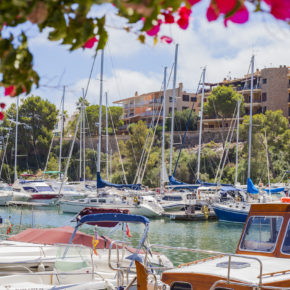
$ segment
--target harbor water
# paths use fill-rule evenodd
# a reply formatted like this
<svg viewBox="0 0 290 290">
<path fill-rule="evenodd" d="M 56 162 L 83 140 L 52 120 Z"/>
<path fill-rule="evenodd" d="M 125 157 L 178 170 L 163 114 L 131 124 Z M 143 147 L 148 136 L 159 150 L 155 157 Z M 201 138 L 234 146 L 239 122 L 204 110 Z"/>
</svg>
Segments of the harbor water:
<svg viewBox="0 0 290 290">
<path fill-rule="evenodd" d="M 151 219 L 150 223 L 149 238 L 150 244 L 159 244 L 176 247 L 197 248 L 207 250 L 211 250 L 231 253 L 235 252 L 243 228 L 243 224 L 233 224 L 214 221 L 176 221 L 165 218 L 160 219 Z M 74 226 L 75 222 L 72 222 L 74 215 L 70 214 L 63 214 L 54 208 L 38 209 L 31 209 L 15 207 L 2 207 L 0 210 L 0 215 L 4 220 L 10 217 L 12 225 L 12 234 L 29 227 L 34 227 L 38 228 L 49 227 Z M 82 231 L 91 234 L 96 230 L 99 235 L 106 235 L 111 238 L 116 239 L 124 238 L 132 243 L 136 247 L 144 229 L 143 225 L 138 224 L 130 224 L 130 230 L 132 237 L 128 238 L 123 230 L 115 231 L 111 229 L 96 228 L 86 225 L 81 228 Z M 168 250 L 161 250 L 157 250 L 164 252 L 175 265 L 188 262 L 194 259 L 203 257 L 192 253 L 182 251 Z"/>
</svg>

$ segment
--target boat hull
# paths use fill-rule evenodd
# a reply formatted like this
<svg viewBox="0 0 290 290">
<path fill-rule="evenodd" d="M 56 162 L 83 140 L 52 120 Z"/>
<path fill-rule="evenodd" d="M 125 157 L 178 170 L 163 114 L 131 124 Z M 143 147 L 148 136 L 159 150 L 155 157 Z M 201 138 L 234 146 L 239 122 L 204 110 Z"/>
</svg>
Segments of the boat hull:
<svg viewBox="0 0 290 290">
<path fill-rule="evenodd" d="M 7 195 L 0 195 L 0 206 L 5 206 L 7 203 L 8 202 L 12 200 L 13 199 L 13 195 L 11 194 Z"/>
<path fill-rule="evenodd" d="M 248 215 L 248 212 L 246 211 L 235 210 L 235 208 L 227 208 L 216 205 L 214 205 L 212 206 L 214 210 L 216 215 L 220 221 L 233 222 L 241 223 L 245 223 Z"/>
</svg>

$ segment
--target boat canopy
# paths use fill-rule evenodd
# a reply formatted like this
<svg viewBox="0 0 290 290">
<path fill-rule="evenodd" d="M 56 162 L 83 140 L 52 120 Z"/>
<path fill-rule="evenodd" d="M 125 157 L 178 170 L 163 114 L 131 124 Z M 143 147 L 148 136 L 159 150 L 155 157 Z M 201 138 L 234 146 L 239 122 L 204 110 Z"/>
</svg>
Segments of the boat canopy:
<svg viewBox="0 0 290 290">
<path fill-rule="evenodd" d="M 259 189 L 255 186 L 250 178 L 248 178 L 247 183 L 247 191 L 248 193 L 255 194 L 259 193 Z M 283 191 L 286 189 L 283 187 L 279 187 L 281 188 L 271 188 L 263 189 L 265 192 L 270 193 L 278 193 Z"/>
<path fill-rule="evenodd" d="M 134 223 L 143 223 L 144 225 L 148 225 L 149 223 L 149 219 L 143 216 L 119 213 L 102 213 L 100 214 L 91 214 L 83 216 L 78 222 L 77 227 L 81 225 L 81 224 L 93 222 L 115 222 Z"/>
<path fill-rule="evenodd" d="M 169 176 L 169 181 L 168 186 L 171 187 L 175 189 L 195 189 L 199 187 L 198 185 L 185 183 L 177 180 L 173 177 L 175 176 Z"/>
<path fill-rule="evenodd" d="M 253 183 L 250 177 L 249 179 L 248 177 L 247 182 L 247 192 L 253 194 L 258 194 L 259 192 L 259 191 Z"/>
<path fill-rule="evenodd" d="M 141 190 L 141 184 L 114 184 L 103 180 L 100 174 L 100 172 L 97 172 L 97 188 L 112 187 L 121 189 L 126 188 L 136 190 Z"/>
</svg>

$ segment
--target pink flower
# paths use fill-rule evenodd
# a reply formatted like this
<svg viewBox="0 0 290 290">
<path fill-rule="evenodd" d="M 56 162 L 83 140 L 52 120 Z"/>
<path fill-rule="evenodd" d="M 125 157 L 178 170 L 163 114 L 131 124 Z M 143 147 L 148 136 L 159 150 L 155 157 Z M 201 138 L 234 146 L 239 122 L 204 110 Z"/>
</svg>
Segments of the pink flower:
<svg viewBox="0 0 290 290">
<path fill-rule="evenodd" d="M 161 41 L 169 44 L 172 43 L 173 39 L 171 37 L 165 36 L 161 36 L 160 39 Z"/>
<path fill-rule="evenodd" d="M 4 95 L 7 96 L 15 96 L 16 92 L 16 90 L 15 86 L 11 85 L 13 86 L 5 87 L 5 91 Z"/>
<path fill-rule="evenodd" d="M 89 48 L 89 49 L 93 47 L 96 41 L 97 43 L 98 41 L 99 40 L 95 37 L 90 38 L 86 43 L 85 43 L 83 47 L 85 48 Z"/>
<path fill-rule="evenodd" d="M 3 112 L 0 112 L 0 120 L 3 120 L 4 116 Z"/>
<path fill-rule="evenodd" d="M 192 6 L 201 1 L 199 0 L 187 0 L 190 5 Z"/>
<path fill-rule="evenodd" d="M 227 22 L 230 21 L 234 22 L 235 23 L 241 24 L 247 22 L 249 18 L 249 13 L 244 4 L 236 13 L 231 16 L 227 18 L 225 18 L 224 23 L 227 28 Z"/>
<path fill-rule="evenodd" d="M 165 12 L 163 13 L 165 21 L 166 24 L 170 24 L 175 22 L 174 17 L 170 12 Z"/>
<path fill-rule="evenodd" d="M 178 19 L 177 23 L 181 29 L 187 29 L 187 28 L 189 24 L 189 18 L 192 11 L 185 6 L 184 6 L 179 9 L 179 14 L 180 18 Z"/>
<path fill-rule="evenodd" d="M 207 10 L 207 17 L 208 21 L 212 21 L 216 20 L 219 16 L 220 14 L 224 14 L 225 16 L 224 22 L 225 26 L 227 26 L 227 22 L 230 21 L 241 24 L 241 23 L 245 23 L 249 18 L 249 13 L 246 7 L 243 2 L 245 1 L 243 0 L 212 0 Z M 241 5 L 240 6 L 237 11 L 234 11 L 236 7 L 237 4 Z M 226 15 L 230 14 L 230 16 Z M 235 12 L 232 14 L 230 13 Z"/>
<path fill-rule="evenodd" d="M 146 31 L 146 32 L 149 36 L 153 36 L 157 35 L 160 30 L 160 25 L 162 24 L 162 20 L 159 19 L 158 22 L 158 24 L 157 24 L 150 29 L 151 30 Z"/>
<path fill-rule="evenodd" d="M 288 0 L 263 0 L 271 7 L 271 11 L 270 12 L 275 18 L 283 20 L 290 20 L 290 1 Z"/>
<path fill-rule="evenodd" d="M 5 103 L 0 103 L 0 105 L 1 109 L 5 109 L 6 105 Z"/>
<path fill-rule="evenodd" d="M 189 24 L 189 17 L 184 17 L 179 19 L 178 19 L 177 23 L 181 29 L 185 29 L 184 30 L 188 28 Z"/>
</svg>

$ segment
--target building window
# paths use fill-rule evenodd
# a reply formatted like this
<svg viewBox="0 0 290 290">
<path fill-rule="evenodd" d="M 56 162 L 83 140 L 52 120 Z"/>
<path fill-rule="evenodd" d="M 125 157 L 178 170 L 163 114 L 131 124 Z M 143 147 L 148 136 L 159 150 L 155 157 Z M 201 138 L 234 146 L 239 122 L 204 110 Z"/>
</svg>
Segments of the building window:
<svg viewBox="0 0 290 290">
<path fill-rule="evenodd" d="M 187 107 L 182 107 L 182 110 L 186 110 L 190 108 Z"/>
<path fill-rule="evenodd" d="M 264 115 L 267 109 L 266 105 L 265 107 L 264 105 L 262 112 Z"/>
<path fill-rule="evenodd" d="M 191 102 L 197 102 L 197 97 L 191 97 Z"/>
<path fill-rule="evenodd" d="M 288 107 L 288 116 L 290 116 L 290 107 Z"/>
<path fill-rule="evenodd" d="M 169 96 L 169 102 L 172 102 L 173 100 L 172 96 Z"/>
<path fill-rule="evenodd" d="M 263 84 L 266 84 L 267 83 L 267 79 L 265 77 L 262 81 Z"/>
<path fill-rule="evenodd" d="M 214 127 L 214 125 L 209 125 L 209 128 L 213 129 Z"/>
<path fill-rule="evenodd" d="M 267 100 L 267 93 L 263 92 L 262 95 L 262 102 L 266 102 Z"/>
<path fill-rule="evenodd" d="M 172 111 L 172 107 L 169 107 L 169 115 Z"/>
<path fill-rule="evenodd" d="M 288 102 L 290 102 L 290 92 L 288 95 Z"/>
<path fill-rule="evenodd" d="M 189 95 L 183 95 L 183 101 L 184 101 L 188 102 L 189 100 Z"/>
<path fill-rule="evenodd" d="M 204 98 L 204 102 L 207 102 L 207 98 Z"/>
</svg>

